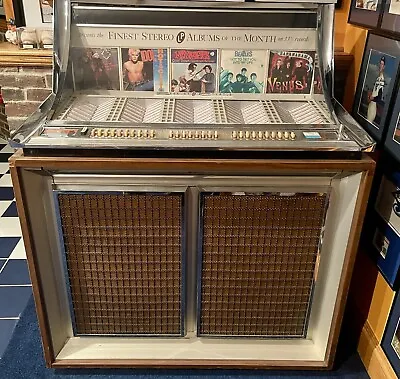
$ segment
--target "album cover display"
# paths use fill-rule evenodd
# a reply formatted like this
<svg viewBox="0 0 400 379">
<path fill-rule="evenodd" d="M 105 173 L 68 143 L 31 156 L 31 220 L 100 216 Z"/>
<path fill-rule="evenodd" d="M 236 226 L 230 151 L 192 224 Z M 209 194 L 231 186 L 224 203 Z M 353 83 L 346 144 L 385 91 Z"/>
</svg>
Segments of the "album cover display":
<svg viewBox="0 0 400 379">
<path fill-rule="evenodd" d="M 315 52 L 287 52 L 271 51 L 269 55 L 269 63 L 267 83 L 267 93 L 309 94 L 311 91 L 313 79 L 315 56 Z"/>
<path fill-rule="evenodd" d="M 149 49 L 127 48 L 122 48 L 121 51 L 122 59 L 123 87 L 122 89 L 126 91 L 143 91 L 166 92 L 168 91 L 168 49 Z"/>
<path fill-rule="evenodd" d="M 174 93 L 186 92 L 187 93 L 216 93 L 216 78 L 218 58 L 216 49 L 209 50 L 209 49 L 200 50 L 184 49 L 171 49 L 171 56 L 170 60 L 171 64 L 171 76 L 170 91 Z"/>
<path fill-rule="evenodd" d="M 265 82 L 266 62 L 267 52 L 260 50 L 222 50 L 221 55 L 221 63 L 219 79 L 219 93 L 251 93 L 256 94 L 265 92 Z"/>
<path fill-rule="evenodd" d="M 72 48 L 71 55 L 74 72 L 74 84 L 76 90 L 87 89 L 112 90 L 120 90 L 120 81 L 118 59 L 118 49 L 114 48 Z"/>
</svg>

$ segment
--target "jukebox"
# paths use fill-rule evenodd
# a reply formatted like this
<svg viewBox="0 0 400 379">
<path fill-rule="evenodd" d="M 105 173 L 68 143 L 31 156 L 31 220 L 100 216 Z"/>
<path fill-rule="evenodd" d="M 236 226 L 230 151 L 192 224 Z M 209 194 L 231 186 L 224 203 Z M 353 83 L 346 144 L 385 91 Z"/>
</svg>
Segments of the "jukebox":
<svg viewBox="0 0 400 379">
<path fill-rule="evenodd" d="M 46 362 L 51 367 L 149 366 L 164 367 L 277 367 L 328 368 L 332 366 L 374 165 L 363 153 L 374 149 L 373 141 L 333 98 L 333 27 L 334 5 L 330 0 L 266 2 L 60 0 L 56 2 L 53 93 L 12 136 L 10 143 L 19 149 L 10 162 L 35 298 Z"/>
</svg>

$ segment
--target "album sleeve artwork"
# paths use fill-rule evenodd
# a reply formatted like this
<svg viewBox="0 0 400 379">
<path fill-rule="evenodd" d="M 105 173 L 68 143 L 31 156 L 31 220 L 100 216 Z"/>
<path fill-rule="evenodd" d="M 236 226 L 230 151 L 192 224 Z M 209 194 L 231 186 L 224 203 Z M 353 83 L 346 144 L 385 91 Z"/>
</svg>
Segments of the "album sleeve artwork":
<svg viewBox="0 0 400 379">
<path fill-rule="evenodd" d="M 267 83 L 267 93 L 309 94 L 311 90 L 314 70 L 315 54 L 314 52 L 293 52 L 271 51 L 269 59 L 269 65 Z"/>
<path fill-rule="evenodd" d="M 358 114 L 378 129 L 383 125 L 384 121 L 382 117 L 385 105 L 390 100 L 391 94 L 389 91 L 390 83 L 395 77 L 397 69 L 396 58 L 387 54 L 371 49 L 369 52 L 367 64 L 358 109 Z"/>
<path fill-rule="evenodd" d="M 78 90 L 94 89 L 105 90 L 120 90 L 119 77 L 118 50 L 115 48 L 71 48 L 71 55 L 73 66 L 75 88 Z"/>
<path fill-rule="evenodd" d="M 171 74 L 170 91 L 174 93 L 180 93 L 184 92 L 191 93 L 215 93 L 216 89 L 217 55 L 217 50 L 171 49 Z"/>
<path fill-rule="evenodd" d="M 265 85 L 266 59 L 266 51 L 252 50 L 223 50 L 221 53 L 221 64 L 219 78 L 219 93 L 263 93 Z"/>
<path fill-rule="evenodd" d="M 362 9 L 370 11 L 375 11 L 377 10 L 378 0 L 356 0 L 356 8 L 358 9 Z"/>
<path fill-rule="evenodd" d="M 132 47 L 121 49 L 122 61 L 123 85 L 123 90 L 128 91 L 143 91 L 166 92 L 168 91 L 168 53 L 167 49 L 141 49 Z"/>
<path fill-rule="evenodd" d="M 400 15 L 400 0 L 391 0 L 390 2 L 389 13 L 397 15 Z"/>
</svg>

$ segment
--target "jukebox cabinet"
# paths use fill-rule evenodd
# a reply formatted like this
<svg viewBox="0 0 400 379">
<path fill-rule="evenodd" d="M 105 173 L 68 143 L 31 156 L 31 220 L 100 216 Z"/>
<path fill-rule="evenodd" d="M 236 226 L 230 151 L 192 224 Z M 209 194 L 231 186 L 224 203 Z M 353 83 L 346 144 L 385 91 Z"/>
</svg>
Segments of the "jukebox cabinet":
<svg viewBox="0 0 400 379">
<path fill-rule="evenodd" d="M 275 367 L 328 368 L 332 366 L 374 165 L 363 153 L 374 149 L 374 142 L 332 97 L 334 4 L 328 0 L 275 2 L 149 1 L 58 0 L 55 11 L 54 92 L 11 138 L 11 145 L 20 148 L 10 162 L 35 297 L 46 362 L 51 367 L 149 366 L 164 367 Z"/>
</svg>

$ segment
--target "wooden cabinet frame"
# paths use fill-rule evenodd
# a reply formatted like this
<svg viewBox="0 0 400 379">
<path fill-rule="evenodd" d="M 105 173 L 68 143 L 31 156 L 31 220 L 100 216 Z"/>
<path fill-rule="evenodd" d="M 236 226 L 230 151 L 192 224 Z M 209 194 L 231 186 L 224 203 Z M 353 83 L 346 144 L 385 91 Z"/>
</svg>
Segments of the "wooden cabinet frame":
<svg viewBox="0 0 400 379">
<path fill-rule="evenodd" d="M 188 367 L 267 368 L 331 369 L 333 364 L 359 239 L 375 165 L 373 161 L 367 157 L 357 160 L 332 159 L 324 160 L 220 159 L 128 158 L 38 157 L 24 156 L 20 150 L 10 160 L 11 172 L 26 250 L 47 367 L 57 368 L 78 367 Z M 324 284 L 332 294 L 329 320 L 321 322 L 319 326 L 325 326 L 324 338 L 316 332 L 311 341 L 314 345 L 316 354 L 310 354 L 304 359 L 300 348 L 291 349 L 297 353 L 283 354 L 279 357 L 273 352 L 270 356 L 241 359 L 241 355 L 229 357 L 209 359 L 184 357 L 171 357 L 167 359 L 163 356 L 150 358 L 136 356 L 128 352 L 119 353 L 119 349 L 125 349 L 126 345 L 135 344 L 134 338 L 123 337 L 118 343 L 118 337 L 106 338 L 102 343 L 103 347 L 110 343 L 117 345 L 115 357 L 105 359 L 95 343 L 83 346 L 86 337 L 66 337 L 68 333 L 65 320 L 59 311 L 52 310 L 51 303 L 57 302 L 57 295 L 51 285 L 53 279 L 49 278 L 54 267 L 50 261 L 52 251 L 47 251 L 47 259 L 43 256 L 46 245 L 40 245 L 44 240 L 37 235 L 39 230 L 48 229 L 48 233 L 56 232 L 43 219 L 39 226 L 32 221 L 41 213 L 38 198 L 43 195 L 37 190 L 42 186 L 40 176 L 45 176 L 52 172 L 57 173 L 122 173 L 132 175 L 160 174 L 164 175 L 235 175 L 258 176 L 263 175 L 289 177 L 333 175 L 338 182 L 338 186 L 332 188 L 340 195 L 341 188 L 346 188 L 342 200 L 338 202 L 340 210 L 335 213 L 333 226 L 335 230 L 325 238 L 340 240 L 340 224 L 344 222 L 347 235 L 341 243 L 340 263 L 336 267 L 334 285 Z M 325 304 L 329 294 L 320 290 L 321 307 Z M 337 259 L 333 255 L 325 264 L 325 272 L 330 272 L 329 265 Z M 75 352 L 69 356 L 65 349 L 71 349 Z M 344 198 L 351 196 L 350 202 Z M 322 343 L 316 341 L 323 339 Z"/>
</svg>

